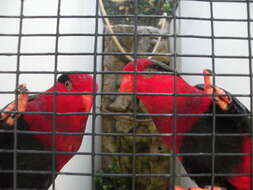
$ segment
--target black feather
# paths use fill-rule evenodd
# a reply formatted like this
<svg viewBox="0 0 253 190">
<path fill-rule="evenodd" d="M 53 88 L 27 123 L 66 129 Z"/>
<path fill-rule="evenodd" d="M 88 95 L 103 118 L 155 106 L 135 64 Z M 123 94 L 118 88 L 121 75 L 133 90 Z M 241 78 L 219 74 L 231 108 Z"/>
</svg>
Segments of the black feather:
<svg viewBox="0 0 253 190">
<path fill-rule="evenodd" d="M 29 126 L 22 117 L 17 119 L 17 144 L 16 149 L 20 151 L 21 150 L 30 150 L 41 151 L 41 153 L 23 153 L 17 152 L 16 155 L 17 166 L 16 169 L 22 171 L 22 173 L 17 173 L 17 188 L 21 188 L 25 189 L 29 188 L 38 189 L 48 189 L 52 183 L 54 179 L 50 173 L 53 169 L 53 162 L 52 154 L 48 153 L 43 153 L 44 147 L 30 134 L 19 133 L 23 131 L 29 130 Z M 12 189 L 14 184 L 13 177 L 13 173 L 14 153 L 13 155 L 14 145 L 14 135 L 13 126 L 7 125 L 4 121 L 0 121 L 0 180 L 0 189 Z M 26 170 L 31 172 L 31 170 L 38 173 L 25 173 Z M 36 97 L 32 96 L 34 97 L 29 98 L 29 101 L 31 101 Z M 40 173 L 42 172 L 47 172 L 46 174 Z M 11 150 L 12 152 L 6 152 Z"/>
<path fill-rule="evenodd" d="M 60 76 L 57 81 L 61 83 L 64 83 L 69 80 L 69 76 L 66 74 L 64 74 Z"/>
<path fill-rule="evenodd" d="M 154 63 L 149 65 L 148 64 L 147 68 L 152 68 L 158 71 L 170 72 L 174 73 L 174 71 L 169 67 L 170 66 L 162 62 L 155 60 L 150 60 Z"/>
<path fill-rule="evenodd" d="M 159 72 L 166 72 L 166 74 L 170 74 L 173 75 L 175 74 L 176 76 L 181 78 L 181 76 L 175 71 L 169 67 L 170 66 L 162 62 L 154 60 L 151 60 L 153 63 L 147 66 L 145 69 L 153 69 Z"/>
<path fill-rule="evenodd" d="M 227 134 L 250 133 L 250 124 L 249 120 L 247 116 L 216 116 L 215 121 L 215 130 L 216 134 Z M 186 136 L 184 140 L 180 149 L 180 152 L 185 153 L 212 153 L 212 136 Z M 212 156 L 203 156 L 199 155 L 197 156 L 187 156 L 183 157 L 183 164 L 185 168 L 188 173 L 197 174 L 205 173 L 212 174 Z M 243 136 L 237 136 L 228 135 L 224 136 L 215 136 L 215 153 L 243 153 L 241 148 L 245 137 Z M 227 173 L 231 173 L 232 171 L 241 160 L 243 156 L 220 156 L 216 155 L 215 158 L 215 174 L 221 173 L 225 174 Z M 248 110 L 237 98 L 232 98 L 232 102 L 230 105 L 228 110 L 224 111 L 217 106 L 216 107 L 215 114 L 249 114 Z M 213 117 L 203 117 L 194 125 L 189 133 L 207 133 L 212 134 L 213 130 Z M 215 184 L 228 189 L 226 190 L 235 190 L 235 188 L 228 182 L 226 177 L 215 177 Z M 211 177 L 199 177 L 201 176 L 192 178 L 197 182 L 197 184 L 203 187 L 211 184 Z M 213 104 L 211 104 L 207 113 L 213 113 Z M 201 85 L 197 87 L 202 88 Z M 227 95 L 230 94 L 226 91 Z"/>
</svg>

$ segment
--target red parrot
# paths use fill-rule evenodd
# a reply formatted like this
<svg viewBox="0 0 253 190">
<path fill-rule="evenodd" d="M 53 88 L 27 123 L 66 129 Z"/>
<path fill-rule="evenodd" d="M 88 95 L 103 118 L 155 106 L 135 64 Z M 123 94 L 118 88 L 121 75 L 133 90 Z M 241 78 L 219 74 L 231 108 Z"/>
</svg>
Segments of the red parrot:
<svg viewBox="0 0 253 190">
<path fill-rule="evenodd" d="M 127 64 L 123 70 L 128 72 L 137 71 L 153 71 L 168 72 L 164 74 L 135 74 L 123 74 L 120 86 L 120 92 L 128 92 L 147 93 L 156 93 L 156 95 L 146 95 L 137 94 L 137 98 L 141 100 L 150 114 L 173 114 L 175 109 L 177 114 L 182 114 L 176 117 L 172 116 L 151 116 L 160 134 L 161 133 L 173 133 L 175 126 L 176 138 L 175 145 L 176 149 L 176 153 L 196 153 L 195 156 L 191 155 L 179 156 L 186 170 L 190 174 L 194 174 L 193 178 L 200 187 L 210 186 L 212 177 L 212 139 L 213 126 L 215 126 L 215 153 L 229 153 L 232 155 L 216 155 L 214 162 L 214 170 L 215 174 L 221 174 L 215 177 L 215 184 L 216 188 L 223 187 L 229 190 L 249 190 L 250 186 L 251 158 L 250 160 L 251 146 L 250 137 L 246 135 L 235 135 L 239 133 L 250 134 L 249 112 L 246 107 L 224 90 L 218 87 L 212 86 L 210 79 L 211 71 L 204 69 L 204 85 L 191 86 L 181 77 L 170 70 L 166 64 L 153 60 L 143 58 L 136 60 L 136 66 L 133 61 Z M 173 146 L 173 136 L 163 136 L 162 139 L 171 150 Z M 228 173 L 234 173 L 238 176 L 232 176 Z M 212 115 L 214 111 L 216 115 L 214 119 Z M 207 133 L 211 135 L 201 135 L 201 133 Z M 202 174 L 209 174 L 208 176 L 200 175 Z M 164 95 L 157 95 L 157 93 L 161 93 Z M 187 116 L 183 114 L 194 114 Z M 175 186 L 175 189 L 182 189 Z M 234 114 L 233 116 L 227 116 L 230 114 Z M 240 116 L 235 114 L 245 114 Z M 177 93 L 176 97 L 173 93 Z M 240 155 L 237 153 L 245 153 Z M 136 84 L 136 89 L 133 88 Z M 211 97 L 214 93 L 214 98 Z M 191 188 L 196 190 L 196 187 Z"/>
<path fill-rule="evenodd" d="M 18 97 L 18 107 L 14 102 L 9 104 L 3 111 L 35 112 L 34 114 L 29 113 L 19 114 L 11 114 L 6 112 L 2 112 L 0 116 L 0 189 L 7 188 L 13 188 L 13 168 L 14 158 L 13 154 L 14 142 L 13 128 L 15 118 L 17 121 L 17 132 L 16 147 L 18 151 L 22 150 L 22 153 L 16 152 L 16 170 L 18 171 L 16 179 L 17 188 L 47 189 L 55 181 L 51 171 L 60 171 L 66 163 L 70 160 L 80 147 L 83 136 L 72 134 L 56 134 L 54 140 L 50 132 L 80 133 L 84 132 L 88 115 L 81 113 L 90 111 L 92 105 L 93 95 L 81 93 L 90 93 L 96 91 L 93 87 L 93 79 L 90 75 L 84 74 L 64 74 L 59 77 L 57 83 L 43 94 L 28 97 L 26 86 L 22 84 L 19 88 L 20 94 Z M 62 93 L 55 96 L 51 93 L 55 91 Z M 52 116 L 54 110 L 60 115 Z M 58 152 L 64 153 L 57 153 L 53 156 L 52 150 Z M 54 109 L 54 100 L 56 104 Z M 30 172 L 32 169 L 33 173 Z"/>
</svg>

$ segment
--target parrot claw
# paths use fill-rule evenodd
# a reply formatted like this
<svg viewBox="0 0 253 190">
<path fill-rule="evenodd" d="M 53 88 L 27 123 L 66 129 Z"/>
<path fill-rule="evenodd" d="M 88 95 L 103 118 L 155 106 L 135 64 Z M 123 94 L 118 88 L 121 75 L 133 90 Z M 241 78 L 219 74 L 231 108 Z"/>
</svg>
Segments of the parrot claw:
<svg viewBox="0 0 253 190">
<path fill-rule="evenodd" d="M 21 86 L 20 84 L 16 91 L 17 93 L 22 94 L 23 94 L 28 91 L 28 90 L 25 84 L 21 84 Z"/>
<path fill-rule="evenodd" d="M 205 189 L 210 190 L 225 190 L 227 189 L 217 186 L 212 186 L 214 187 L 210 186 L 205 186 Z"/>
<path fill-rule="evenodd" d="M 213 186 L 206 186 L 205 188 L 195 187 L 184 188 L 180 186 L 175 186 L 174 190 L 224 190 L 226 189 L 216 186 L 211 187 Z"/>
<path fill-rule="evenodd" d="M 15 101 L 14 101 L 7 105 L 2 111 L 9 111 L 9 112 L 13 111 L 24 112 L 26 109 L 27 104 L 28 100 L 28 94 L 26 93 L 28 90 L 25 84 L 21 84 L 16 91 L 19 95 L 18 96 L 18 103 L 16 106 Z M 13 126 L 15 122 L 15 119 L 18 119 L 21 115 L 22 114 L 10 113 L 0 113 L 0 120 L 5 121 L 6 124 L 10 126 Z"/>
<path fill-rule="evenodd" d="M 210 76 L 213 74 L 211 70 L 207 69 L 206 68 L 203 72 L 204 76 L 204 92 L 209 95 L 215 94 L 213 95 L 217 95 L 219 96 L 214 96 L 214 100 L 217 105 L 223 110 L 227 110 L 229 106 L 232 102 L 232 98 L 228 95 L 227 94 L 224 90 L 218 87 L 214 86 L 212 86 L 212 84 Z"/>
</svg>

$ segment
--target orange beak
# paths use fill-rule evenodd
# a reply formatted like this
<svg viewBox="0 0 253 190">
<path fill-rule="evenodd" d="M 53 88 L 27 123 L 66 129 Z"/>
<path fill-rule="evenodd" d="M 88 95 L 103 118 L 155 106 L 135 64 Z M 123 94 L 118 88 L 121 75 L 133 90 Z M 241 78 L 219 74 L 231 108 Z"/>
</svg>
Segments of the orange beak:
<svg viewBox="0 0 253 190">
<path fill-rule="evenodd" d="M 92 106 L 93 100 L 93 96 L 91 95 L 82 95 L 83 100 L 84 104 L 84 112 L 90 112 L 90 110 Z"/>
<path fill-rule="evenodd" d="M 120 92 L 131 92 L 135 91 L 132 89 L 134 89 L 133 76 L 131 75 L 123 75 L 120 86 Z"/>
</svg>

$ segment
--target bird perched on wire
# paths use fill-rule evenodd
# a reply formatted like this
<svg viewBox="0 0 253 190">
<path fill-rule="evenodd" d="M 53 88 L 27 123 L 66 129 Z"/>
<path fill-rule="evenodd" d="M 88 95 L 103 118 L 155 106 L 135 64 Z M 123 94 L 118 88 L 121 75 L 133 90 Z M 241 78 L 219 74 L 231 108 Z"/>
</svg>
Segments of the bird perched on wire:
<svg viewBox="0 0 253 190">
<path fill-rule="evenodd" d="M 12 102 L 3 109 L 0 116 L 0 189 L 11 188 L 19 188 L 48 189 L 53 182 L 57 174 L 79 149 L 82 141 L 88 115 L 83 113 L 90 111 L 92 105 L 93 97 L 91 93 L 95 91 L 92 76 L 85 74 L 64 74 L 59 77 L 57 83 L 44 93 L 36 96 L 28 96 L 26 85 L 22 85 L 18 88 L 19 94 L 16 102 Z M 28 113 L 19 113 L 24 111 Z"/>
<path fill-rule="evenodd" d="M 191 86 L 180 76 L 169 69 L 166 64 L 156 61 L 142 58 L 129 63 L 124 67 L 124 71 L 131 72 L 135 71 L 140 72 L 144 71 L 146 73 L 128 74 L 123 74 L 120 89 L 121 92 L 138 92 L 137 96 L 142 102 L 150 114 L 160 134 L 161 133 L 176 133 L 176 137 L 170 136 L 165 136 L 161 137 L 164 142 L 171 149 L 175 148 L 175 152 L 181 154 L 179 156 L 186 170 L 190 174 L 194 174 L 193 178 L 200 187 L 210 186 L 212 179 L 211 175 L 215 173 L 214 182 L 216 189 L 222 187 L 228 190 L 250 190 L 250 173 L 251 163 L 249 154 L 251 153 L 250 139 L 249 135 L 250 131 L 249 112 L 245 106 L 237 99 L 221 88 L 211 85 L 210 75 L 213 73 L 209 70 L 204 70 L 204 85 Z M 143 95 L 139 93 L 154 93 L 154 95 L 147 94 Z M 151 71 L 161 72 L 153 75 Z M 175 189 L 180 190 L 180 186 L 176 186 Z M 175 117 L 175 113 L 179 115 Z"/>
</svg>

